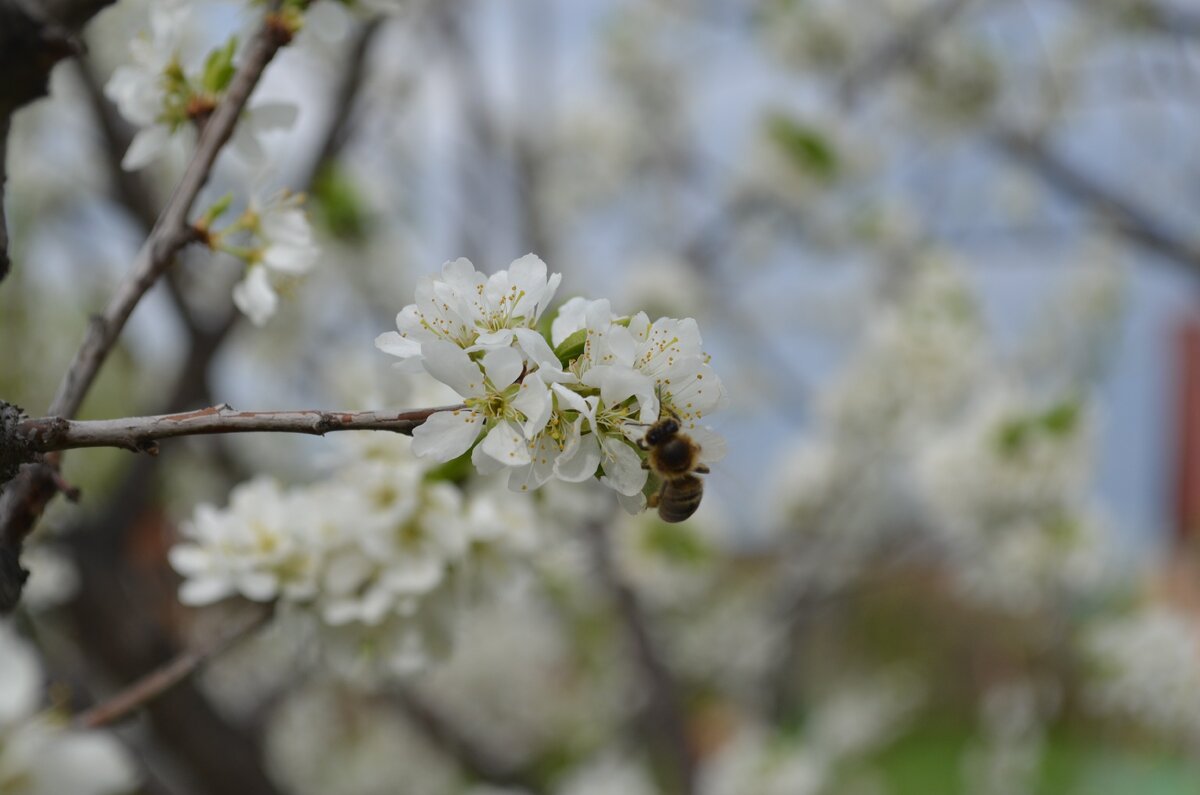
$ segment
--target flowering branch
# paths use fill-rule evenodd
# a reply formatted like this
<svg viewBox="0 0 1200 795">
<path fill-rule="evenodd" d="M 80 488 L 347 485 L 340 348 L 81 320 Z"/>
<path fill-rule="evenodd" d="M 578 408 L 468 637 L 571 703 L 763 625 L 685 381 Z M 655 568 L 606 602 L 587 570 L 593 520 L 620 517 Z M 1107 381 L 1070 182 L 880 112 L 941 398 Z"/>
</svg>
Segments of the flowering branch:
<svg viewBox="0 0 1200 795">
<path fill-rule="evenodd" d="M 160 215 L 138 255 L 131 273 L 119 287 L 103 314 L 92 323 L 53 400 L 49 414 L 71 416 L 77 411 L 97 372 L 137 304 L 171 262 L 175 254 L 188 243 L 196 240 L 196 232 L 188 222 L 188 215 L 197 196 L 207 180 L 220 150 L 229 139 L 240 115 L 267 65 L 281 46 L 287 43 L 287 34 L 271 21 L 270 16 L 246 49 L 243 62 L 226 95 L 204 127 L 193 156 L 173 195 Z"/>
<path fill-rule="evenodd" d="M 290 33 L 279 25 L 272 10 L 248 46 L 225 95 L 203 127 L 192 158 L 172 197 L 159 215 L 128 276 L 118 288 L 103 314 L 94 318 L 50 405 L 49 414 L 67 418 L 75 414 L 136 305 L 173 260 L 175 254 L 197 236 L 187 220 L 192 206 L 224 145 L 229 139 L 254 88 L 277 51 L 290 40 Z M 28 467 L 16 478 L 5 485 L 0 505 L 0 559 L 18 560 L 21 545 L 49 501 L 58 490 L 52 475 L 59 463 L 57 455 L 49 455 L 39 467 Z M 0 566 L 0 611 L 4 612 L 15 604 L 23 573 L 18 564 L 13 571 Z"/>
<path fill-rule="evenodd" d="M 120 720 L 184 680 L 208 660 L 222 653 L 263 625 L 272 614 L 271 610 L 264 610 L 207 643 L 183 652 L 173 659 L 134 682 L 110 698 L 77 715 L 74 720 L 76 727 L 92 729 L 108 725 Z"/>
<path fill-rule="evenodd" d="M 397 412 L 387 411 L 334 411 L 312 410 L 275 411 L 238 411 L 226 404 L 197 410 L 172 414 L 104 420 L 75 421 L 57 417 L 26 419 L 18 423 L 15 430 L 17 444 L 26 451 L 42 453 L 78 448 L 113 447 L 139 452 L 157 453 L 157 440 L 185 436 L 238 433 L 273 432 L 321 435 L 334 431 L 367 430 L 390 431 L 410 435 L 434 413 L 465 409 L 460 405 Z"/>
</svg>

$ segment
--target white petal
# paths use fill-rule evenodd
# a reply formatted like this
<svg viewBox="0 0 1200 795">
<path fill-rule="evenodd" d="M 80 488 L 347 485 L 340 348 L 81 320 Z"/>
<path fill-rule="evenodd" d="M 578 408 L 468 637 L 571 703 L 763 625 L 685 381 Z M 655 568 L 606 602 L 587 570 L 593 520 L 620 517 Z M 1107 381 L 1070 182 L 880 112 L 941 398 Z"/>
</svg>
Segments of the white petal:
<svg viewBox="0 0 1200 795">
<path fill-rule="evenodd" d="M 278 304 L 278 297 L 271 285 L 266 269 L 259 266 L 252 266 L 244 279 L 234 286 L 232 296 L 235 306 L 249 318 L 254 325 L 261 327 L 275 314 Z"/>
<path fill-rule="evenodd" d="M 562 480 L 569 482 L 581 482 L 593 477 L 596 473 L 601 461 L 601 450 L 596 434 L 590 433 L 582 436 L 570 451 L 565 453 L 556 460 L 554 470 L 557 477 Z M 577 420 L 577 429 L 582 420 Z"/>
<path fill-rule="evenodd" d="M 219 601 L 232 595 L 234 591 L 233 584 L 224 578 L 208 577 L 209 578 L 191 579 L 187 580 L 180 586 L 179 595 L 179 600 L 182 604 L 192 606 L 203 606 Z"/>
<path fill-rule="evenodd" d="M 487 393 L 483 381 L 483 376 L 478 365 L 472 361 L 466 352 L 454 344 L 440 340 L 433 340 L 422 344 L 423 366 L 430 375 L 449 386 L 463 397 L 481 397 Z"/>
<path fill-rule="evenodd" d="M 648 473 L 641 465 L 641 457 L 628 443 L 612 437 L 604 437 L 601 443 L 603 452 L 603 463 L 605 474 L 603 481 L 621 494 L 631 496 L 641 491 L 645 484 Z"/>
<path fill-rule="evenodd" d="M 510 347 L 487 352 L 482 359 L 482 366 L 489 379 L 497 390 L 502 390 L 516 381 L 524 366 L 520 353 L 515 349 Z"/>
<path fill-rule="evenodd" d="M 127 171 L 134 171 L 142 168 L 159 157 L 166 147 L 171 135 L 170 130 L 164 125 L 156 124 L 138 131 L 129 146 L 121 162 L 122 168 Z"/>
<path fill-rule="evenodd" d="M 461 410 L 439 412 L 432 415 L 420 426 L 414 430 L 412 448 L 413 454 L 442 462 L 446 462 L 458 457 L 468 450 L 478 436 L 482 425 L 483 417 L 478 412 Z"/>
<path fill-rule="evenodd" d="M 587 309 L 590 303 L 587 298 L 579 297 L 573 297 L 562 305 L 551 325 L 551 342 L 556 348 L 573 333 L 585 328 Z"/>
<path fill-rule="evenodd" d="M 421 356 L 422 350 L 421 343 L 410 338 L 401 336 L 399 332 L 387 332 L 378 336 L 375 341 L 375 346 L 384 353 L 406 359 Z"/>
<path fill-rule="evenodd" d="M 508 421 L 504 421 L 496 425 L 484 438 L 480 446 L 487 455 L 508 466 L 518 466 L 530 463 L 531 457 L 525 438 L 516 424 Z"/>
<path fill-rule="evenodd" d="M 72 793 L 76 795 L 107 795 L 133 790 L 138 780 L 136 769 L 127 751 L 114 737 L 102 732 L 68 731 L 54 740 L 52 755 L 39 760 L 38 769 L 35 775 L 37 791 L 47 793 Z"/>
<path fill-rule="evenodd" d="M 531 439 L 545 427 L 551 416 L 553 403 L 549 391 L 536 373 L 525 378 L 516 397 L 511 401 L 510 405 L 525 415 L 526 419 L 523 429 L 525 439 Z"/>
<path fill-rule="evenodd" d="M 507 348 L 511 345 L 513 337 L 513 330 L 508 328 L 490 332 L 479 334 L 472 349 L 475 350 L 487 350 Z"/>
</svg>

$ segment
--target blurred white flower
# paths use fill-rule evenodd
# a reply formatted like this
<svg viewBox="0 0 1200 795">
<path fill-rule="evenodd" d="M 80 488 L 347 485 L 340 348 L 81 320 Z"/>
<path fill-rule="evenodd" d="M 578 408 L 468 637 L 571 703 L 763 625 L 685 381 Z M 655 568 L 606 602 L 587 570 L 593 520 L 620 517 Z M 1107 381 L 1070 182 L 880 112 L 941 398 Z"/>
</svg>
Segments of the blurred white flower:
<svg viewBox="0 0 1200 795">
<path fill-rule="evenodd" d="M 252 195 L 248 208 L 234 224 L 214 236 L 218 241 L 225 236 L 248 232 L 251 238 L 249 246 L 225 247 L 229 251 L 245 259 L 248 264 L 247 274 L 233 289 L 233 303 L 257 326 L 265 325 L 278 309 L 279 297 L 272 279 L 294 279 L 308 272 L 321 254 L 303 207 L 304 195 L 280 191 L 263 201 Z"/>
<path fill-rule="evenodd" d="M 120 744 L 105 732 L 70 729 L 60 718 L 35 713 L 41 698 L 42 674 L 35 652 L 7 623 L 0 622 L 0 791 L 23 795 L 111 795 L 131 790 L 136 786 L 138 777 L 131 758 Z"/>
<path fill-rule="evenodd" d="M 269 601 L 283 595 L 293 599 L 311 597 L 316 591 L 317 566 L 319 553 L 313 512 L 319 505 L 284 492 L 273 478 L 259 478 L 237 486 L 232 492 L 228 509 L 222 510 L 210 505 L 199 506 L 193 519 L 184 525 L 183 534 L 190 542 L 175 546 L 170 552 L 171 565 L 187 578 L 180 590 L 180 600 L 186 604 L 204 605 L 238 594 L 254 601 Z"/>
<path fill-rule="evenodd" d="M 1125 616 L 1100 620 L 1085 639 L 1085 647 L 1095 666 L 1095 674 L 1089 686 L 1091 702 L 1097 710 L 1121 721 L 1128 721 L 1192 745 L 1200 741 L 1200 629 L 1194 616 L 1166 605 L 1153 605 Z"/>
</svg>

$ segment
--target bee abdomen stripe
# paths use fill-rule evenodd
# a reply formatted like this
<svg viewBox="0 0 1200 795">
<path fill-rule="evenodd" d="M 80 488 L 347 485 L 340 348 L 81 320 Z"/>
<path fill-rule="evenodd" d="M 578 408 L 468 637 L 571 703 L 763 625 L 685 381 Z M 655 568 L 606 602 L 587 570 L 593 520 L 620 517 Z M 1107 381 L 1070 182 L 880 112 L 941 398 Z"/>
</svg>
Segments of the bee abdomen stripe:
<svg viewBox="0 0 1200 795">
<path fill-rule="evenodd" d="M 689 518 L 697 509 L 703 497 L 703 484 L 699 479 L 690 478 L 681 483 L 668 483 L 662 492 L 661 500 L 659 504 L 659 517 L 667 522 L 678 522 Z"/>
</svg>

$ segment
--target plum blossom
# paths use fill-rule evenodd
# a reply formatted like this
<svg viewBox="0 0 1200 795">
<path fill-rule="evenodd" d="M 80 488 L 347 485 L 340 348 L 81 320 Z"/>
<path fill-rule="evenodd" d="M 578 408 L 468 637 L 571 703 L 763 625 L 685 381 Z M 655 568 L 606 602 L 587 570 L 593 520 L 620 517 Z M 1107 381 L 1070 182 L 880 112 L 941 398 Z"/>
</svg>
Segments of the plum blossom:
<svg viewBox="0 0 1200 795">
<path fill-rule="evenodd" d="M 539 488 L 551 479 L 577 483 L 595 477 L 618 492 L 627 508 L 640 511 L 648 476 L 637 442 L 645 428 L 667 414 L 678 418 L 685 432 L 701 444 L 703 462 L 716 461 L 725 451 L 722 440 L 699 422 L 726 402 L 724 390 L 703 349 L 695 320 L 664 318 L 651 322 L 645 313 L 618 318 L 607 300 L 569 299 L 550 323 L 548 339 L 536 328 L 561 279 L 558 274 L 547 275 L 545 263 L 530 254 L 488 278 L 463 259 L 444 265 L 440 279 L 426 279 L 417 287 L 417 303 L 405 307 L 397 317 L 397 330 L 377 337 L 376 346 L 397 357 L 404 372 L 422 368 L 463 397 L 466 408 L 437 413 L 414 433 L 414 453 L 445 462 L 471 451 L 471 460 L 482 474 L 509 469 L 508 487 L 519 493 Z"/>
<path fill-rule="evenodd" d="M 173 146 L 192 147 L 197 127 L 216 107 L 233 76 L 236 39 L 211 52 L 201 67 L 187 40 L 194 29 L 190 6 L 172 2 L 153 5 L 149 12 L 149 35 L 138 35 L 130 43 L 131 63 L 118 66 L 105 87 L 105 93 L 117 106 L 120 113 L 138 129 L 121 163 L 125 170 L 137 170 L 160 158 Z M 246 109 L 234 135 L 234 148 L 249 162 L 258 162 L 265 154 L 258 137 L 273 130 L 290 129 L 298 114 L 296 106 L 290 103 L 267 101 Z"/>
<path fill-rule="evenodd" d="M 561 274 L 548 275 L 545 263 L 535 255 L 526 255 L 490 277 L 476 271 L 470 261 L 461 258 L 443 265 L 442 279 L 424 278 L 416 288 L 416 302 L 405 307 L 397 316 L 397 331 L 383 334 L 376 339 L 376 346 L 381 350 L 400 359 L 400 368 L 408 373 L 420 371 L 424 344 L 437 340 L 446 341 L 470 352 L 508 347 L 521 329 L 532 330 L 553 298 L 561 279 Z M 533 335 L 520 336 L 526 344 L 536 345 Z"/>
<path fill-rule="evenodd" d="M 212 245 L 247 260 L 248 268 L 245 277 L 232 289 L 234 305 L 257 326 L 263 326 L 276 312 L 279 302 L 276 286 L 279 281 L 299 278 L 311 269 L 321 254 L 303 207 L 304 195 L 280 190 L 265 201 L 252 197 L 248 207 L 238 220 L 212 237 Z M 239 233 L 249 233 L 253 243 L 249 247 L 225 245 L 224 239 Z"/>
</svg>

